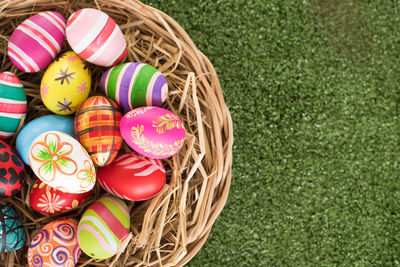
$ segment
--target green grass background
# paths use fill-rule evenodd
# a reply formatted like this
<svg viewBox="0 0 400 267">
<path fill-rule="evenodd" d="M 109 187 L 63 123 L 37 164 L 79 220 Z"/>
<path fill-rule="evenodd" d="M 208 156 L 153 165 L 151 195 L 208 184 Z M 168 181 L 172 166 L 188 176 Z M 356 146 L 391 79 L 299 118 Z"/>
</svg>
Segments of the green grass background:
<svg viewBox="0 0 400 267">
<path fill-rule="evenodd" d="M 227 205 L 217 220 L 205 245 L 188 266 L 398 266 L 400 255 L 400 123 L 399 119 L 400 105 L 400 5 L 398 1 L 278 0 L 146 0 L 144 2 L 164 11 L 180 23 L 197 45 L 212 61 L 219 76 L 226 102 L 232 114 L 235 134 L 232 185 Z"/>
</svg>

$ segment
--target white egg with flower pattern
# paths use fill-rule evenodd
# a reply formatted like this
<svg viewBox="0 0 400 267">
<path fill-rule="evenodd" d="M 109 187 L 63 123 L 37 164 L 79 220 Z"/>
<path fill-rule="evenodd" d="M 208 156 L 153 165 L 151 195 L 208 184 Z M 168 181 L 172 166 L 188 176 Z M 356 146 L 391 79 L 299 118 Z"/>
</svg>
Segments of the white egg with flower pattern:
<svg viewBox="0 0 400 267">
<path fill-rule="evenodd" d="M 38 136 L 32 143 L 29 153 L 29 161 L 33 171 L 43 182 L 56 189 L 68 193 L 83 193 L 91 190 L 95 184 L 96 178 L 96 172 L 91 158 L 81 144 L 76 140 L 67 134 L 57 131 L 48 131 Z"/>
</svg>

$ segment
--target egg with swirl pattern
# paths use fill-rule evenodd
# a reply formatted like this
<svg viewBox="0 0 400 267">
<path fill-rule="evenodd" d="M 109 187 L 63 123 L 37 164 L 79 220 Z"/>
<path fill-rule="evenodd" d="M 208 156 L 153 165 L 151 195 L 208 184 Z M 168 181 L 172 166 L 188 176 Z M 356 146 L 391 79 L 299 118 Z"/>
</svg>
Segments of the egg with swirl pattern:
<svg viewBox="0 0 400 267">
<path fill-rule="evenodd" d="M 51 222 L 47 224 L 33 237 L 28 250 L 27 258 L 29 266 L 35 267 L 38 266 L 61 266 L 65 267 L 70 266 L 75 266 L 81 254 L 81 250 L 76 237 L 78 222 L 72 218 L 63 218 Z"/>
</svg>

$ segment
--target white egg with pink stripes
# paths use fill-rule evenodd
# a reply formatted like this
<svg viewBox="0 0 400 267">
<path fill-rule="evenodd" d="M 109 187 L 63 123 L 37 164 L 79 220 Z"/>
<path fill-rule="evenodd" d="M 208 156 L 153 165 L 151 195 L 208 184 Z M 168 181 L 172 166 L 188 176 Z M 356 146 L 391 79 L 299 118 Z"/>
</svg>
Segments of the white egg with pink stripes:
<svg viewBox="0 0 400 267">
<path fill-rule="evenodd" d="M 71 15 L 67 22 L 66 33 L 67 40 L 72 49 L 83 59 L 94 64 L 107 67 L 117 65 L 124 61 L 127 55 L 127 46 L 126 41 L 119 27 L 112 18 L 100 10 L 90 8 L 86 8 L 77 11 Z"/>
<path fill-rule="evenodd" d="M 37 72 L 44 69 L 53 61 L 60 51 L 65 37 L 65 20 L 60 13 L 51 11 L 45 11 L 37 14 L 23 21 L 14 31 L 9 39 L 8 48 L 8 55 L 12 63 L 20 70 L 26 72 Z"/>
</svg>

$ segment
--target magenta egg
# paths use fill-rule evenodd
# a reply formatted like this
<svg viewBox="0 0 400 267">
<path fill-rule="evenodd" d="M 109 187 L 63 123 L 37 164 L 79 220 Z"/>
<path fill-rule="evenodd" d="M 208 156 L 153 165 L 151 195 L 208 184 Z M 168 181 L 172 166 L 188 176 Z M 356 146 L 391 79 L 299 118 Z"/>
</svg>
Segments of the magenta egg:
<svg viewBox="0 0 400 267">
<path fill-rule="evenodd" d="M 19 69 L 25 72 L 37 72 L 46 68 L 56 57 L 60 51 L 65 37 L 65 20 L 60 13 L 51 11 L 45 11 L 37 14 L 23 21 L 14 31 L 9 39 L 8 48 L 8 55 L 12 63 Z"/>
<path fill-rule="evenodd" d="M 157 107 L 139 107 L 125 114 L 120 123 L 120 128 L 123 138 L 128 145 L 137 152 L 147 157 L 155 159 L 161 159 L 170 157 L 177 153 L 182 147 L 184 143 L 186 133 L 182 122 L 177 115 L 170 111 L 169 110 Z"/>
</svg>

